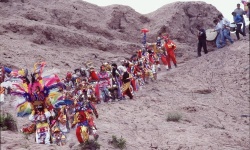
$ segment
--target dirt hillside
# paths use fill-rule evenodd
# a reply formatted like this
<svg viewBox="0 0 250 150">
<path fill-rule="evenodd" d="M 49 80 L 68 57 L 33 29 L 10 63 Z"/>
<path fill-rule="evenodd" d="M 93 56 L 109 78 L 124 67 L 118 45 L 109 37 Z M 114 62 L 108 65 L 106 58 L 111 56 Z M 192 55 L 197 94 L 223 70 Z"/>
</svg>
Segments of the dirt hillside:
<svg viewBox="0 0 250 150">
<path fill-rule="evenodd" d="M 141 28 L 146 27 L 151 31 L 148 34 L 148 42 L 155 42 L 157 35 L 163 32 L 168 32 L 171 38 L 178 44 L 179 54 L 181 61 L 191 59 L 195 56 L 196 44 L 194 29 L 195 25 L 202 22 L 207 29 L 213 26 L 210 19 L 216 17 L 219 13 L 216 8 L 203 2 L 179 2 L 166 5 L 156 11 L 146 15 L 141 15 L 131 8 L 126 6 L 114 5 L 102 7 L 78 0 L 71 0 L 67 1 L 63 0 L 46 0 L 42 1 L 36 0 L 6 0 L 9 2 L 0 2 L 0 16 L 1 20 L 0 24 L 1 54 L 0 64 L 8 63 L 13 66 L 31 68 L 33 63 L 44 60 L 51 64 L 51 67 L 65 68 L 67 70 L 81 65 L 88 60 L 99 62 L 110 60 L 116 61 L 124 57 L 128 57 L 133 53 L 140 48 L 142 35 L 140 32 Z M 212 13 L 199 12 L 198 8 L 204 8 L 204 10 L 211 10 Z M 31 63 L 25 61 L 28 59 Z"/>
</svg>

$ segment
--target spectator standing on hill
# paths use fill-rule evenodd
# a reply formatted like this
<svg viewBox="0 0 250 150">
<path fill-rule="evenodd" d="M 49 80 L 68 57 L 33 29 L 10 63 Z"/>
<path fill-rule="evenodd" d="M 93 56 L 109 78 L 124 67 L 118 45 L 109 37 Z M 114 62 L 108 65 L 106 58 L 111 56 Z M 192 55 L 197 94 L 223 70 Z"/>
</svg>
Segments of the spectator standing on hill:
<svg viewBox="0 0 250 150">
<path fill-rule="evenodd" d="M 216 26 L 215 25 L 215 29 L 214 32 L 215 30 L 218 34 L 216 38 L 216 47 L 219 48 L 223 48 L 225 45 L 224 38 L 222 30 L 222 28 L 221 24 L 220 24 L 218 19 L 216 19 L 213 21 Z"/>
<path fill-rule="evenodd" d="M 227 28 L 230 27 L 230 21 L 227 19 L 221 14 L 219 16 L 218 14 L 218 17 L 219 21 L 221 27 L 222 25 L 222 33 L 224 38 L 223 39 L 224 41 L 222 42 L 227 42 L 224 40 L 228 39 L 232 45 L 233 41 L 230 35 L 230 30 Z"/>
<path fill-rule="evenodd" d="M 245 34 L 245 21 L 243 15 L 247 14 L 246 13 L 241 7 L 240 9 L 240 4 L 237 4 L 237 7 L 234 11 L 235 13 L 241 16 L 243 25 L 243 29 L 242 30 L 243 34 Z"/>
<path fill-rule="evenodd" d="M 233 17 L 234 21 L 234 22 L 236 25 L 236 34 L 238 41 L 240 39 L 239 34 L 239 33 L 243 35 L 244 36 L 246 36 L 241 30 L 242 23 L 243 21 L 242 17 L 238 14 L 237 14 L 234 12 L 232 12 Z"/>
<path fill-rule="evenodd" d="M 198 35 L 198 50 L 197 48 L 198 53 L 198 57 L 202 56 L 201 55 L 201 49 L 203 48 L 205 54 L 209 53 L 207 52 L 206 37 L 206 33 L 204 29 L 200 27 L 202 26 L 198 25 L 197 24 L 198 33 L 197 37 Z"/>
</svg>

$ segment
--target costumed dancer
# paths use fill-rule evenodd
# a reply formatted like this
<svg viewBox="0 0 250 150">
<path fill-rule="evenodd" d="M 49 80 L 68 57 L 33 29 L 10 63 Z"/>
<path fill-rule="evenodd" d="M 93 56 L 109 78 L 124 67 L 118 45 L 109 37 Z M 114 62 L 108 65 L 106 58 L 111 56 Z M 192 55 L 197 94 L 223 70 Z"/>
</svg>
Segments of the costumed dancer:
<svg viewBox="0 0 250 150">
<path fill-rule="evenodd" d="M 121 75 L 118 69 L 116 68 L 118 67 L 116 63 L 114 63 L 110 66 L 112 66 L 112 70 L 113 84 L 111 85 L 116 85 L 117 87 L 117 97 L 120 101 L 122 98 L 121 84 L 120 77 Z"/>
<path fill-rule="evenodd" d="M 142 50 L 141 49 L 137 51 L 137 55 L 138 59 L 141 59 L 142 57 Z"/>
<path fill-rule="evenodd" d="M 98 117 L 98 113 L 96 108 L 94 104 L 91 102 L 87 100 L 83 100 L 78 102 L 76 107 L 76 111 L 79 111 L 84 110 L 86 114 L 88 123 L 89 135 L 93 135 L 95 140 L 97 140 L 99 136 L 97 132 L 97 128 L 94 122 L 94 120 L 93 113 L 97 119 Z"/>
<path fill-rule="evenodd" d="M 139 90 L 138 77 L 139 79 L 140 70 L 138 66 L 139 62 L 138 56 L 137 55 L 133 55 L 131 58 L 131 60 L 132 66 L 131 64 L 131 69 L 130 73 L 131 73 L 133 77 L 131 81 L 132 86 L 134 91 L 138 91 Z"/>
<path fill-rule="evenodd" d="M 131 81 L 132 75 L 128 73 L 126 68 L 122 66 L 118 66 L 121 67 L 117 69 L 122 70 L 123 74 L 122 79 L 122 84 L 123 82 L 122 87 L 123 96 L 127 95 L 127 97 L 128 95 L 130 99 L 133 99 L 133 95 L 132 95 L 130 87 L 131 85 Z"/>
<path fill-rule="evenodd" d="M 109 86 L 111 85 L 109 75 L 107 71 L 105 69 L 105 65 L 101 65 L 100 70 L 98 74 L 99 81 L 98 83 L 101 95 L 102 98 L 104 102 L 108 102 L 112 96 L 111 95 L 109 90 L 108 89 Z"/>
<path fill-rule="evenodd" d="M 40 100 L 41 101 L 35 101 L 33 105 L 34 105 L 34 109 L 28 119 L 36 124 L 36 131 L 35 133 L 36 135 L 35 140 L 36 138 L 36 143 L 41 144 L 49 144 L 51 143 L 50 138 L 51 132 L 50 134 L 49 118 L 51 115 L 49 111 L 45 108 L 44 103 L 44 102 Z"/>
<path fill-rule="evenodd" d="M 4 96 L 5 90 L 0 84 L 0 102 L 4 102 L 4 98 L 5 94 Z"/>
<path fill-rule="evenodd" d="M 162 41 L 161 43 L 162 39 L 161 37 L 157 37 L 156 45 L 154 45 L 154 51 L 156 55 L 157 59 L 156 57 L 156 64 L 159 72 L 160 71 L 161 71 L 160 63 L 160 59 L 163 51 L 162 50 Z"/>
<path fill-rule="evenodd" d="M 154 54 L 156 64 L 159 72 L 160 70 L 161 72 L 160 59 L 167 70 L 168 70 L 168 66 L 167 55 L 165 51 L 164 52 L 162 44 L 161 42 L 162 38 L 158 37 L 157 39 L 157 43 L 149 43 L 149 45 L 153 46 L 153 50 L 155 55 Z"/>
<path fill-rule="evenodd" d="M 64 133 L 60 131 L 61 130 L 57 127 L 55 127 L 52 131 L 52 143 L 58 145 L 58 146 L 62 146 L 66 144 L 66 137 Z"/>
<path fill-rule="evenodd" d="M 58 122 L 57 124 L 61 132 L 66 133 L 68 133 L 70 129 L 69 126 L 69 121 L 68 123 L 69 118 L 67 113 L 67 109 L 66 107 L 68 106 L 62 106 L 60 109 L 60 110 L 57 115 L 58 115 L 57 118 Z"/>
<path fill-rule="evenodd" d="M 149 30 L 145 28 L 143 28 L 142 30 L 141 28 L 141 33 L 143 33 L 142 44 L 142 55 L 145 56 L 146 50 L 146 42 L 147 44 L 146 39 L 146 33 L 150 31 Z"/>
<path fill-rule="evenodd" d="M 74 120 L 71 126 L 71 128 L 74 128 L 77 124 L 76 131 L 76 136 L 79 143 L 83 143 L 87 142 L 89 138 L 88 121 L 86 113 L 84 110 L 79 110 L 81 111 L 76 112 L 74 116 Z"/>
<path fill-rule="evenodd" d="M 95 93 L 95 87 L 94 89 L 93 85 L 88 85 L 87 88 L 87 99 L 92 102 L 95 103 L 97 103 L 97 99 Z"/>
<path fill-rule="evenodd" d="M 89 69 L 89 76 L 88 80 L 89 84 L 93 86 L 95 90 L 95 95 L 97 99 L 98 104 L 99 103 L 101 102 L 100 97 L 99 87 L 98 82 L 99 78 L 96 71 L 95 70 L 93 66 L 90 66 Z"/>
<path fill-rule="evenodd" d="M 43 73 L 43 69 L 45 65 L 45 62 L 34 64 L 34 71 L 32 74 L 32 78 L 31 83 L 27 82 L 17 83 L 13 84 L 14 88 L 11 94 L 16 96 L 15 100 L 17 104 L 17 112 L 18 110 L 17 116 L 22 117 L 30 114 L 29 119 L 34 123 L 28 127 L 21 129 L 21 132 L 28 133 L 30 134 L 34 132 L 36 133 L 36 142 L 41 143 L 50 144 L 50 129 L 49 125 L 50 121 L 49 118 L 54 116 L 53 108 L 53 104 L 57 101 L 61 94 L 57 90 L 59 86 L 59 79 L 57 75 L 53 74 L 49 75 L 48 72 Z"/>
<path fill-rule="evenodd" d="M 147 50 L 148 54 L 148 58 L 149 62 L 154 63 L 155 61 L 155 59 L 154 54 L 155 54 L 151 46 L 148 46 L 147 48 L 148 52 Z"/>
<path fill-rule="evenodd" d="M 66 90 L 69 91 L 73 89 L 74 85 L 72 81 L 72 73 L 71 72 L 67 72 L 66 79 L 65 77 L 64 83 L 66 87 Z"/>
<path fill-rule="evenodd" d="M 176 58 L 174 51 L 176 50 L 176 46 L 173 41 L 168 38 L 170 37 L 165 37 L 164 39 L 165 43 L 164 46 L 166 50 L 167 54 L 168 68 L 171 69 L 171 64 L 170 60 L 172 60 L 172 63 L 173 61 L 175 67 L 177 67 L 177 63 Z"/>
<path fill-rule="evenodd" d="M 127 71 L 131 76 L 131 85 L 133 89 L 133 91 L 137 91 L 138 90 L 136 85 L 136 83 L 137 85 L 136 80 L 133 75 L 134 69 L 134 64 L 132 62 L 128 61 L 125 63 L 125 68 L 126 66 Z"/>
<path fill-rule="evenodd" d="M 132 72 L 134 79 L 135 77 L 136 83 L 136 89 L 138 92 L 139 89 L 139 85 L 143 85 L 145 83 L 143 81 L 142 72 L 139 65 L 139 62 L 136 62 L 133 67 L 134 67 L 133 70 L 133 72 Z"/>
<path fill-rule="evenodd" d="M 156 62 L 152 63 L 149 63 L 150 70 L 151 76 L 150 74 L 151 78 L 152 81 L 157 79 L 157 73 L 156 66 Z"/>
</svg>

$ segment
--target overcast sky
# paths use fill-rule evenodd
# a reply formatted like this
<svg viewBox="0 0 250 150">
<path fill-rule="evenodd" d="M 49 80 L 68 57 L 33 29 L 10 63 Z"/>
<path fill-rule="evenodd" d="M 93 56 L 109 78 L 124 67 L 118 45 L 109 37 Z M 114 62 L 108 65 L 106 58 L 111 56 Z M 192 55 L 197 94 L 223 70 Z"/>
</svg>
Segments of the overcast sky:
<svg viewBox="0 0 250 150">
<path fill-rule="evenodd" d="M 82 0 L 100 6 L 105 6 L 113 4 L 118 4 L 130 6 L 132 8 L 136 11 L 142 14 L 146 14 L 154 11 L 166 4 L 178 1 L 176 0 Z M 240 3 L 241 5 L 241 0 L 178 0 L 181 1 L 203 1 L 216 7 L 224 16 L 225 17 L 231 21 L 233 20 L 231 13 L 236 7 L 237 3 Z M 243 3 L 241 6 L 242 10 L 243 8 Z"/>
</svg>

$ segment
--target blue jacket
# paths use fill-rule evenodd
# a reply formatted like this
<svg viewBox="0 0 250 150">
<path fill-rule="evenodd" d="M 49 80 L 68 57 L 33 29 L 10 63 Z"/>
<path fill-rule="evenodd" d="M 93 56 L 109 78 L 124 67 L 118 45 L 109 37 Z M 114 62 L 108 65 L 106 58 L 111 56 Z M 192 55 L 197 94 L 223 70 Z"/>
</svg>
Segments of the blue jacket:
<svg viewBox="0 0 250 150">
<path fill-rule="evenodd" d="M 236 24 L 242 22 L 243 21 L 242 17 L 238 14 L 236 14 L 233 19 L 234 19 L 234 21 Z"/>
</svg>

